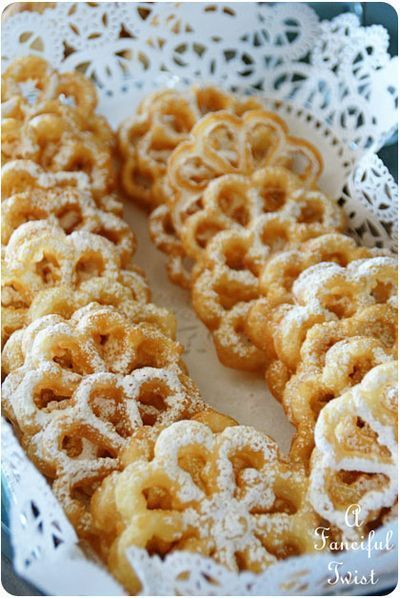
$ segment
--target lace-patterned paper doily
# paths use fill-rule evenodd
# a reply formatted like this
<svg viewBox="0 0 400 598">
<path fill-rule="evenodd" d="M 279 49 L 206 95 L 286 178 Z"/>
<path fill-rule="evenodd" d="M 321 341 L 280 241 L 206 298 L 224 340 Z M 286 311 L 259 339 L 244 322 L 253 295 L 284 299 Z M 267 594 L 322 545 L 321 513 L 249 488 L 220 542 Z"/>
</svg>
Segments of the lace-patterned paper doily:
<svg viewBox="0 0 400 598">
<path fill-rule="evenodd" d="M 79 69 L 94 80 L 99 91 L 100 109 L 114 126 L 131 113 L 143 95 L 157 87 L 186 85 L 195 82 L 211 82 L 236 91 L 262 94 L 268 106 L 282 115 L 294 133 L 308 138 L 321 150 L 325 165 L 320 186 L 344 205 L 353 234 L 365 244 L 396 248 L 397 185 L 375 153 L 395 129 L 397 117 L 396 59 L 387 55 L 388 34 L 381 26 L 362 28 L 354 15 L 344 14 L 331 21 L 321 21 L 306 4 L 236 3 L 98 3 L 60 3 L 42 14 L 18 13 L 3 22 L 2 51 L 4 68 L 16 55 L 40 54 L 62 71 Z M 121 589 L 100 564 L 90 561 L 78 547 L 76 535 L 45 481 L 25 456 L 9 426 L 3 422 L 3 471 L 11 496 L 11 525 L 16 571 L 48 594 L 119 595 Z M 328 584 L 330 555 L 293 558 L 270 567 L 263 575 L 232 574 L 209 559 L 183 552 L 173 553 L 164 561 L 133 548 L 128 555 L 141 579 L 145 595 L 277 595 L 376 592 L 395 583 L 397 536 L 392 538 L 393 549 L 377 551 L 370 561 L 363 551 L 341 554 L 341 572 L 358 569 L 360 576 L 374 567 L 380 583 L 369 589 L 364 586 L 334 587 Z M 186 361 L 205 398 L 216 408 L 231 413 L 242 423 L 252 424 L 278 438 L 283 449 L 288 447 L 292 429 L 277 402 L 266 392 L 264 382 L 250 375 L 225 368 L 217 361 L 209 334 L 193 314 L 187 295 L 167 282 L 162 257 L 149 242 L 145 215 L 133 205 L 128 205 L 125 214 L 139 238 L 138 262 L 146 268 L 156 301 L 175 310 L 178 316 L 178 335 L 186 348 Z M 378 532 L 377 538 L 385 539 L 389 524 Z"/>
</svg>

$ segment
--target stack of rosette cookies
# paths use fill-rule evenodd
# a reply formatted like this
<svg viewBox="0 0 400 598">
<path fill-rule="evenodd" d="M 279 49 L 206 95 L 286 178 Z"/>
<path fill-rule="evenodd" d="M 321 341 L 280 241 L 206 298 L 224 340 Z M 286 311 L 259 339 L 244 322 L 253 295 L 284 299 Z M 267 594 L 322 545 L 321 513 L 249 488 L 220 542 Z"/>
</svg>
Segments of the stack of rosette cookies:
<svg viewBox="0 0 400 598">
<path fill-rule="evenodd" d="M 324 160 L 308 141 L 290 136 L 287 125 L 255 98 L 239 97 L 212 87 L 156 92 L 142 101 L 136 113 L 121 125 L 117 137 L 97 110 L 94 84 L 78 73 L 58 73 L 40 57 L 27 56 L 9 65 L 2 78 L 2 278 L 3 409 L 31 460 L 46 477 L 82 541 L 94 548 L 130 594 L 140 592 L 140 583 L 126 556 L 127 547 L 135 546 L 163 556 L 175 550 L 189 550 L 212 558 L 232 571 L 261 572 L 278 560 L 315 551 L 317 527 L 329 528 L 329 539 L 336 543 L 358 539 L 394 516 L 396 502 L 397 416 L 397 261 L 383 250 L 360 247 L 344 232 L 347 223 L 342 209 L 317 187 Z M 227 366 L 265 375 L 270 392 L 281 402 L 296 431 L 289 454 L 284 456 L 273 439 L 209 408 L 186 371 L 173 314 L 151 302 L 144 272 L 133 262 L 136 238 L 123 217 L 123 206 L 116 192 L 119 180 L 126 195 L 150 211 L 150 233 L 157 247 L 167 254 L 170 280 L 190 290 L 195 312 L 212 333 L 219 359 Z M 358 527 L 346 526 L 348 506 L 359 504 Z"/>
</svg>

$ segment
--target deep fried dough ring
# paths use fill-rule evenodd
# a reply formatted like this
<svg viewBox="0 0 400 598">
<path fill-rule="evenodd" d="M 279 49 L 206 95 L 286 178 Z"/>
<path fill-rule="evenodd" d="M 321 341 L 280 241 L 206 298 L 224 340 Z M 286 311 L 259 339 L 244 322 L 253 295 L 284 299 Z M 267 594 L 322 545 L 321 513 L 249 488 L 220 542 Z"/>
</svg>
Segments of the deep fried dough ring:
<svg viewBox="0 0 400 598">
<path fill-rule="evenodd" d="M 93 278 L 102 277 L 108 279 L 110 283 L 117 282 L 131 290 L 132 299 L 146 302 L 149 298 L 149 290 L 142 274 L 129 263 L 128 269 L 122 270 L 120 254 L 115 246 L 107 238 L 85 231 L 76 231 L 67 236 L 60 226 L 53 225 L 46 221 L 34 221 L 23 224 L 13 233 L 4 252 L 2 286 L 2 338 L 7 338 L 10 333 L 29 322 L 34 312 L 30 312 L 30 306 L 40 292 L 55 287 L 69 287 L 72 293 L 80 288 L 84 282 Z"/>
<path fill-rule="evenodd" d="M 38 163 L 47 170 L 77 170 L 86 172 L 90 179 L 94 192 L 100 195 L 108 193 L 115 187 L 115 175 L 112 154 L 115 136 L 104 117 L 86 113 L 95 100 L 87 90 L 82 90 L 79 98 L 79 76 L 72 74 L 63 78 L 67 79 L 59 83 L 66 92 L 68 86 L 73 87 L 72 81 L 76 81 L 72 93 L 76 95 L 76 107 L 63 104 L 57 99 L 48 99 L 35 103 L 31 108 L 18 111 L 7 111 L 9 115 L 2 123 L 2 162 L 19 159 L 28 159 Z M 88 104 L 81 110 L 79 103 Z"/>
<path fill-rule="evenodd" d="M 311 531 L 318 523 L 307 502 L 307 481 L 300 469 L 290 471 L 272 440 L 249 427 L 232 425 L 232 420 L 225 423 L 219 417 L 217 433 L 206 424 L 208 418 L 196 417 L 197 421 L 178 422 L 163 430 L 158 437 L 143 430 L 121 458 L 126 469 L 109 477 L 93 497 L 91 507 L 94 522 L 105 540 L 103 547 L 104 555 L 112 572 L 132 594 L 138 590 L 138 581 L 127 561 L 125 551 L 129 546 L 152 547 L 158 554 L 166 554 L 175 549 L 194 551 L 213 558 L 235 572 L 244 569 L 258 572 L 293 550 L 300 554 L 314 550 Z"/>
<path fill-rule="evenodd" d="M 78 71 L 62 73 L 57 73 L 43 58 L 35 56 L 25 56 L 13 61 L 2 76 L 2 103 L 17 97 L 22 97 L 22 90 L 21 85 L 29 81 L 34 81 L 37 92 L 34 102 L 35 106 L 44 101 L 68 98 L 73 101 L 74 108 L 85 118 L 91 118 L 97 106 L 97 93 L 94 84 Z"/>
<path fill-rule="evenodd" d="M 100 197 L 97 195 L 93 195 L 89 177 L 83 171 L 77 172 L 60 171 L 54 172 L 46 172 L 41 166 L 30 160 L 15 160 L 9 162 L 2 166 L 1 177 L 2 201 L 15 194 L 24 193 L 30 191 L 53 191 L 56 193 L 72 188 L 90 195 L 96 203 L 100 209 L 122 216 L 123 212 L 123 205 L 119 198 L 114 195 L 105 195 Z"/>
<path fill-rule="evenodd" d="M 123 374 L 131 373 L 135 369 L 146 366 L 155 367 L 165 367 L 179 364 L 183 349 L 181 345 L 165 335 L 155 326 L 146 322 L 135 324 L 120 312 L 109 306 L 100 306 L 94 302 L 74 312 L 70 320 L 57 315 L 48 315 L 37 319 L 24 329 L 16 331 L 7 342 L 3 351 L 3 370 L 7 374 L 22 366 L 31 368 L 45 361 L 55 361 L 64 367 L 83 375 L 106 371 Z"/>
<path fill-rule="evenodd" d="M 200 120 L 191 131 L 191 141 L 181 143 L 171 156 L 168 165 L 168 180 L 174 192 L 169 198 L 175 221 L 182 221 L 181 213 L 187 211 L 189 204 L 194 204 L 212 180 L 224 174 L 250 174 L 256 170 L 281 163 L 280 157 L 286 155 L 288 138 L 286 124 L 275 114 L 260 109 L 247 111 L 240 118 L 227 112 L 220 112 L 208 115 Z M 319 165 L 304 182 L 304 187 L 311 187 L 317 179 L 322 169 L 322 163 L 319 153 L 313 148 L 314 161 Z M 307 145 L 307 153 L 311 151 L 311 146 Z M 293 137 L 289 143 L 296 144 Z"/>
<path fill-rule="evenodd" d="M 90 193 L 67 187 L 63 190 L 49 190 L 45 192 L 37 190 L 15 194 L 5 199 L 2 204 L 2 244 L 7 245 L 14 230 L 28 221 L 46 220 L 51 224 L 60 225 L 66 233 L 70 233 L 74 230 L 83 230 L 103 236 L 115 245 L 120 255 L 122 266 L 128 266 L 136 250 L 136 240 L 133 232 L 125 221 L 117 215 L 105 212 L 97 207 Z"/>
<path fill-rule="evenodd" d="M 168 158 L 177 145 L 187 139 L 192 128 L 202 115 L 220 110 L 230 110 L 240 114 L 250 109 L 260 107 L 260 103 L 254 97 L 244 101 L 237 101 L 233 96 L 214 87 L 194 88 L 187 93 L 169 89 L 155 92 L 146 97 L 140 104 L 135 115 L 129 118 L 121 125 L 118 135 L 119 148 L 122 159 L 122 185 L 127 195 L 146 208 L 153 208 L 169 201 L 170 189 L 165 179 Z"/>
<path fill-rule="evenodd" d="M 345 221 L 343 210 L 321 192 L 305 190 L 301 179 L 286 169 L 279 167 L 267 167 L 248 177 L 236 174 L 224 175 L 209 183 L 201 199 L 201 204 L 194 212 L 191 205 L 188 214 L 184 216 L 180 229 L 180 237 L 187 255 L 197 260 L 201 260 L 211 239 L 221 231 L 234 228 L 244 228 L 256 230 L 261 216 L 274 213 L 291 218 L 298 223 L 299 237 L 302 230 L 309 229 L 309 237 L 335 230 L 340 231 L 344 229 Z M 167 253 L 169 248 L 165 247 Z"/>
<path fill-rule="evenodd" d="M 345 540 L 363 540 L 368 534 L 371 524 L 378 520 L 381 512 L 393 507 L 397 499 L 397 362 L 392 361 L 376 367 L 369 372 L 359 384 L 325 407 L 318 418 L 315 434 L 316 447 L 311 461 L 310 498 L 314 508 L 327 521 L 339 529 Z M 357 505 L 359 525 L 348 526 L 346 512 L 350 505 Z"/>
<path fill-rule="evenodd" d="M 319 413 L 326 404 L 357 383 L 374 367 L 396 357 L 397 335 L 397 310 L 389 305 L 373 305 L 362 310 L 353 317 L 336 322 L 327 322 L 314 326 L 309 332 L 301 350 L 301 359 L 296 373 L 292 376 L 275 362 L 267 369 L 266 377 L 271 390 L 275 391 L 275 396 L 280 399 L 289 418 L 296 428 L 291 449 L 291 455 L 293 459 L 307 465 L 314 445 L 314 426 Z"/>
<path fill-rule="evenodd" d="M 91 516 L 88 510 L 88 499 L 102 479 L 118 467 L 118 455 L 129 442 L 130 436 L 138 427 L 166 425 L 193 415 L 204 407 L 192 382 L 180 370 L 145 367 L 139 369 L 126 376 L 107 373 L 99 373 L 82 377 L 61 367 L 55 363 L 47 363 L 38 368 L 22 372 L 18 369 L 10 375 L 3 386 L 3 404 L 23 435 L 23 442 L 40 471 L 54 481 L 53 489 L 78 533 L 82 537 L 90 538 L 92 534 Z"/>
<path fill-rule="evenodd" d="M 331 320 L 337 321 L 355 314 L 361 309 L 370 305 L 394 302 L 397 289 L 397 263 L 395 259 L 390 257 L 373 257 L 360 260 L 356 260 L 344 268 L 334 263 L 322 263 L 312 266 L 303 272 L 296 281 L 293 288 L 294 292 L 295 304 L 285 311 L 274 335 L 274 345 L 278 356 L 292 371 L 296 370 L 302 344 L 310 327 L 317 323 Z"/>
<path fill-rule="evenodd" d="M 20 85 L 30 80 L 34 80 L 39 93 L 39 100 L 46 99 L 51 99 L 54 95 L 58 82 L 58 76 L 55 70 L 42 58 L 35 56 L 27 56 L 15 59 L 7 68 L 2 76 L 2 101 L 6 101 L 15 96 L 22 95 Z"/>
<path fill-rule="evenodd" d="M 350 262 L 375 255 L 375 251 L 364 247 L 358 247 L 354 240 L 347 236 L 335 233 L 330 233 L 307 241 L 298 248 L 278 253 L 267 262 L 261 272 L 259 278 L 260 299 L 255 302 L 249 313 L 248 328 L 251 339 L 256 346 L 267 353 L 269 362 L 276 354 L 273 347 L 273 336 L 276 326 L 278 315 L 275 310 L 282 304 L 290 305 L 294 303 L 293 284 L 301 273 L 309 267 L 320 262 L 334 262 L 343 267 L 347 266 Z"/>
</svg>

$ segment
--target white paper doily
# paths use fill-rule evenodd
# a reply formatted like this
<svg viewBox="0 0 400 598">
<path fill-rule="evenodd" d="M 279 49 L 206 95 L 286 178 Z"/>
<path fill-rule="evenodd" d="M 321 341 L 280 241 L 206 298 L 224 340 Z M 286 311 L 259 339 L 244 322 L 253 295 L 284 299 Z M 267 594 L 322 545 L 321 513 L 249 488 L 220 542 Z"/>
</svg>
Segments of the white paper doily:
<svg viewBox="0 0 400 598">
<path fill-rule="evenodd" d="M 157 87 L 212 82 L 230 89 L 262 94 L 268 106 L 281 114 L 295 134 L 306 137 L 320 149 L 325 164 L 320 187 L 343 203 L 349 218 L 351 230 L 365 244 L 396 248 L 397 185 L 375 153 L 395 128 L 397 119 L 396 59 L 389 58 L 387 32 L 380 26 L 361 28 L 355 15 L 346 14 L 323 23 L 306 4 L 236 3 L 98 3 L 60 3 L 42 14 L 20 13 L 4 21 L 2 41 L 3 68 L 16 56 L 33 53 L 43 56 L 62 71 L 79 69 L 94 80 L 99 90 L 100 110 L 114 126 L 131 113 L 144 94 Z M 77 546 L 77 537 L 41 475 L 29 462 L 8 426 L 3 424 L 3 472 L 11 492 L 11 525 L 16 570 L 47 594 L 116 595 L 123 592 L 103 568 L 89 561 Z M 142 580 L 144 595 L 277 595 L 375 592 L 395 583 L 398 535 L 394 535 L 391 550 L 378 551 L 370 561 L 362 551 L 341 554 L 341 571 L 358 570 L 360 575 L 374 567 L 380 585 L 366 586 L 328 585 L 330 555 L 302 557 L 278 563 L 259 576 L 246 573 L 236 576 L 211 561 L 188 553 L 174 553 L 164 562 L 132 548 L 130 558 Z M 139 238 L 138 263 L 146 268 L 155 301 L 178 313 L 178 336 L 186 348 L 186 361 L 206 400 L 216 408 L 230 413 L 243 423 L 253 424 L 273 436 L 284 450 L 288 447 L 292 430 L 279 404 L 267 393 L 264 381 L 251 375 L 225 368 L 217 360 L 207 329 L 194 317 L 186 292 L 169 284 L 164 269 L 164 259 L 149 242 L 145 215 L 133 205 L 126 206 L 126 218 Z M 379 536 L 384 537 L 388 528 L 380 529 Z"/>
</svg>

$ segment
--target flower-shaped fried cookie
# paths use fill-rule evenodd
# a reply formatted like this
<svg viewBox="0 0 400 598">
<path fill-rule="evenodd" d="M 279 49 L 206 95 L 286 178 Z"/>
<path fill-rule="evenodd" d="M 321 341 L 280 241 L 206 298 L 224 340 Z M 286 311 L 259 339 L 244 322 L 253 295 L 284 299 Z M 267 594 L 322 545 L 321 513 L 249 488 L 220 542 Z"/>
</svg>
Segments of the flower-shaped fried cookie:
<svg viewBox="0 0 400 598">
<path fill-rule="evenodd" d="M 397 292 L 397 262 L 393 257 L 381 256 L 352 261 L 346 268 L 332 262 L 322 262 L 303 271 L 293 285 L 294 305 L 282 304 L 278 309 L 278 323 L 274 336 L 274 344 L 278 357 L 290 370 L 295 371 L 299 360 L 301 347 L 309 329 L 315 324 L 327 321 L 338 321 L 352 316 L 365 307 L 377 304 L 387 304 L 395 305 Z"/>
<path fill-rule="evenodd" d="M 204 114 L 221 110 L 231 110 L 238 113 L 261 105 L 254 97 L 241 101 L 229 94 L 213 87 L 198 88 L 194 87 L 189 92 L 169 89 L 155 92 L 145 98 L 138 107 L 136 114 L 124 121 L 119 130 L 118 136 L 119 148 L 122 158 L 122 185 L 129 197 L 147 208 L 153 208 L 168 201 L 170 193 L 165 179 L 168 159 L 172 152 L 180 142 L 185 141 L 194 125 Z"/>
<path fill-rule="evenodd" d="M 273 347 L 274 315 L 276 308 L 283 304 L 294 304 L 293 287 L 296 280 L 302 272 L 311 266 L 321 262 L 334 262 L 343 267 L 356 260 L 379 255 L 379 250 L 370 249 L 358 246 L 353 239 L 342 234 L 330 233 L 305 242 L 300 247 L 280 252 L 270 258 L 261 270 L 259 277 L 259 290 L 260 298 L 256 301 L 249 314 L 248 327 L 251 339 L 255 345 L 266 352 L 271 359 L 275 354 Z"/>
<path fill-rule="evenodd" d="M 180 144 L 173 153 L 168 164 L 168 180 L 173 192 L 170 198 L 170 204 L 175 222 L 183 222 L 187 214 L 192 213 L 196 210 L 196 206 L 211 181 L 225 174 L 242 174 L 247 175 L 266 166 L 285 166 L 295 168 L 290 159 L 293 154 L 300 154 L 306 161 L 306 166 L 299 174 L 303 179 L 305 187 L 312 187 L 320 175 L 322 168 L 322 161 L 318 151 L 304 140 L 296 139 L 289 136 L 287 126 L 277 115 L 262 109 L 247 111 L 240 116 L 223 111 L 205 116 L 193 128 L 189 140 Z"/>
<path fill-rule="evenodd" d="M 69 320 L 52 313 L 37 319 L 24 329 L 16 331 L 7 342 L 3 351 L 3 370 L 8 373 L 22 367 L 26 369 L 37 367 L 44 362 L 57 362 L 65 369 L 83 375 L 99 372 L 110 372 L 120 374 L 127 374 L 140 367 L 165 367 L 179 364 L 183 346 L 163 334 L 156 326 L 146 323 L 135 324 L 111 306 L 103 306 L 92 303 L 76 311 Z"/>
<path fill-rule="evenodd" d="M 79 289 L 84 282 L 94 278 L 103 277 L 111 282 L 118 282 L 132 291 L 132 298 L 136 298 L 140 286 L 144 293 L 148 293 L 146 284 L 140 271 L 129 264 L 129 269 L 121 269 L 121 255 L 118 249 L 108 238 L 82 230 L 74 231 L 68 236 L 59 225 L 44 220 L 24 223 L 12 234 L 3 256 L 2 301 L 3 320 L 2 325 L 2 336 L 6 337 L 12 332 L 29 321 L 29 311 L 32 303 L 41 291 L 57 287 L 69 287 L 73 291 Z"/>
<path fill-rule="evenodd" d="M 18 159 L 31 160 L 42 166 L 45 170 L 54 172 L 61 171 L 85 172 L 89 177 L 93 191 L 97 195 L 104 195 L 115 187 L 115 174 L 112 154 L 114 145 L 114 134 L 105 118 L 94 113 L 97 101 L 95 88 L 92 83 L 77 73 L 58 74 L 42 59 L 35 57 L 24 57 L 11 64 L 2 77 L 4 105 L 2 124 L 2 163 Z M 36 86 L 36 97 L 31 103 L 23 97 L 21 85 L 31 80 Z"/>
<path fill-rule="evenodd" d="M 201 260 L 211 239 L 220 231 L 232 229 L 245 229 L 256 230 L 260 220 L 264 215 L 277 214 L 288 217 L 297 223 L 298 237 L 302 235 L 303 230 L 310 229 L 308 236 L 316 236 L 327 232 L 343 230 L 345 225 L 344 212 L 335 202 L 320 192 L 306 189 L 301 178 L 284 167 L 266 167 L 248 176 L 237 174 L 224 175 L 210 182 L 206 188 L 201 200 L 201 205 L 194 211 L 187 214 L 180 227 L 180 237 L 187 255 L 197 260 Z"/>
<path fill-rule="evenodd" d="M 121 200 L 115 195 L 98 195 L 91 186 L 90 179 L 86 173 L 82 171 L 71 172 L 59 170 L 55 172 L 47 172 L 41 166 L 30 160 L 13 160 L 3 165 L 1 171 L 1 178 L 2 200 L 3 201 L 13 195 L 23 193 L 34 191 L 43 191 L 45 195 L 50 191 L 56 193 L 72 188 L 89 194 L 99 208 L 107 212 L 111 212 L 119 216 L 123 216 L 123 206 Z"/>
<path fill-rule="evenodd" d="M 397 428 L 398 383 L 397 378 L 397 362 L 392 361 L 376 367 L 369 372 L 359 384 L 328 405 L 320 412 L 315 431 L 315 440 L 316 446 L 311 460 L 310 499 L 315 510 L 332 525 L 339 529 L 344 539 L 357 540 L 365 538 L 372 524 L 377 521 L 386 511 L 394 506 L 397 500 L 397 457 L 398 453 Z M 350 514 L 355 515 L 354 508 L 358 511 L 356 525 L 348 525 L 350 506 Z"/>
<path fill-rule="evenodd" d="M 105 372 L 84 376 L 65 369 L 55 362 L 45 362 L 33 369 L 22 368 L 11 373 L 3 384 L 2 402 L 4 410 L 22 435 L 22 441 L 31 457 L 45 475 L 53 481 L 53 489 L 80 535 L 86 538 L 92 534 L 91 518 L 88 508 L 88 499 L 103 478 L 118 467 L 118 454 L 129 442 L 131 435 L 138 427 L 168 424 L 191 416 L 203 408 L 198 392 L 191 380 L 175 367 L 167 368 L 142 367 L 127 375 L 114 374 Z"/>
<path fill-rule="evenodd" d="M 95 524 L 110 534 L 111 545 L 108 562 L 112 571 L 131 592 L 135 587 L 134 573 L 130 571 L 125 552 L 129 546 L 145 547 L 163 555 L 174 549 L 190 550 L 212 557 L 234 571 L 247 569 L 257 572 L 279 559 L 292 554 L 301 554 L 313 550 L 313 529 L 318 521 L 306 500 L 307 481 L 300 469 L 291 469 L 282 458 L 276 445 L 270 438 L 247 426 L 231 426 L 215 434 L 209 427 L 197 421 L 184 421 L 173 424 L 160 433 L 153 448 L 125 463 L 125 470 L 108 478 L 91 501 Z"/>
<path fill-rule="evenodd" d="M 276 325 L 285 310 L 289 311 L 292 307 L 286 305 L 278 309 L 279 304 L 295 300 L 292 289 L 294 282 L 304 268 L 321 260 L 336 260 L 346 265 L 349 261 L 374 254 L 370 250 L 358 248 L 351 239 L 336 233 L 322 235 L 305 243 L 300 242 L 309 235 L 313 236 L 314 230 L 307 225 L 300 225 L 281 214 L 265 214 L 257 219 L 253 230 L 234 228 L 220 232 L 209 242 L 202 264 L 196 268 L 192 290 L 193 307 L 200 318 L 212 331 L 220 359 L 226 365 L 250 370 L 259 369 L 276 356 L 272 338 Z M 291 244 L 295 247 L 291 250 L 278 251 Z"/>
<path fill-rule="evenodd" d="M 371 369 L 396 357 L 397 329 L 397 310 L 389 305 L 373 305 L 362 310 L 354 316 L 337 322 L 327 322 L 315 325 L 309 332 L 301 350 L 301 360 L 296 372 L 289 380 L 283 375 L 283 379 L 279 379 L 283 372 L 273 363 L 266 376 L 270 387 L 276 391 L 277 387 L 282 389 L 278 395 L 290 420 L 297 428 L 292 442 L 291 455 L 294 460 L 307 464 L 314 445 L 314 427 L 318 415 L 327 403 L 335 399 L 354 385 L 358 384 Z"/>
<path fill-rule="evenodd" d="M 85 118 L 90 117 L 96 108 L 97 102 L 97 93 L 94 84 L 87 78 L 77 71 L 65 73 L 59 73 L 52 68 L 49 63 L 39 56 L 24 56 L 13 61 L 7 68 L 2 76 L 2 102 L 8 102 L 18 97 L 23 97 L 23 85 L 28 83 L 33 84 L 35 94 L 33 99 L 35 104 L 47 100 L 58 99 L 61 95 L 64 100 L 68 99 Z"/>
<path fill-rule="evenodd" d="M 68 234 L 74 231 L 83 230 L 103 236 L 114 244 L 120 254 L 122 266 L 126 266 L 133 256 L 136 248 L 136 240 L 133 232 L 125 221 L 121 217 L 109 212 L 104 211 L 97 207 L 90 193 L 71 187 L 60 190 L 35 190 L 13 194 L 2 202 L 2 244 L 7 245 L 12 235 L 13 231 L 26 222 L 46 219 L 49 224 L 59 225 Z"/>
<path fill-rule="evenodd" d="M 251 98 L 233 109 L 214 112 L 202 118 L 193 128 L 189 140 L 180 142 L 168 160 L 167 182 L 168 208 L 160 207 L 150 217 L 150 228 L 153 241 L 160 250 L 168 254 L 168 273 L 172 281 L 181 286 L 190 287 L 191 267 L 185 256 L 198 260 L 202 257 L 209 241 L 221 231 L 237 227 L 251 227 L 262 213 L 283 211 L 304 224 L 332 226 L 337 230 L 342 230 L 344 222 L 340 209 L 314 188 L 322 168 L 322 160 L 317 150 L 305 141 L 289 136 L 286 124 L 277 116 L 263 109 L 261 105 Z M 303 168 L 298 169 L 299 162 L 303 162 Z"/>
</svg>

